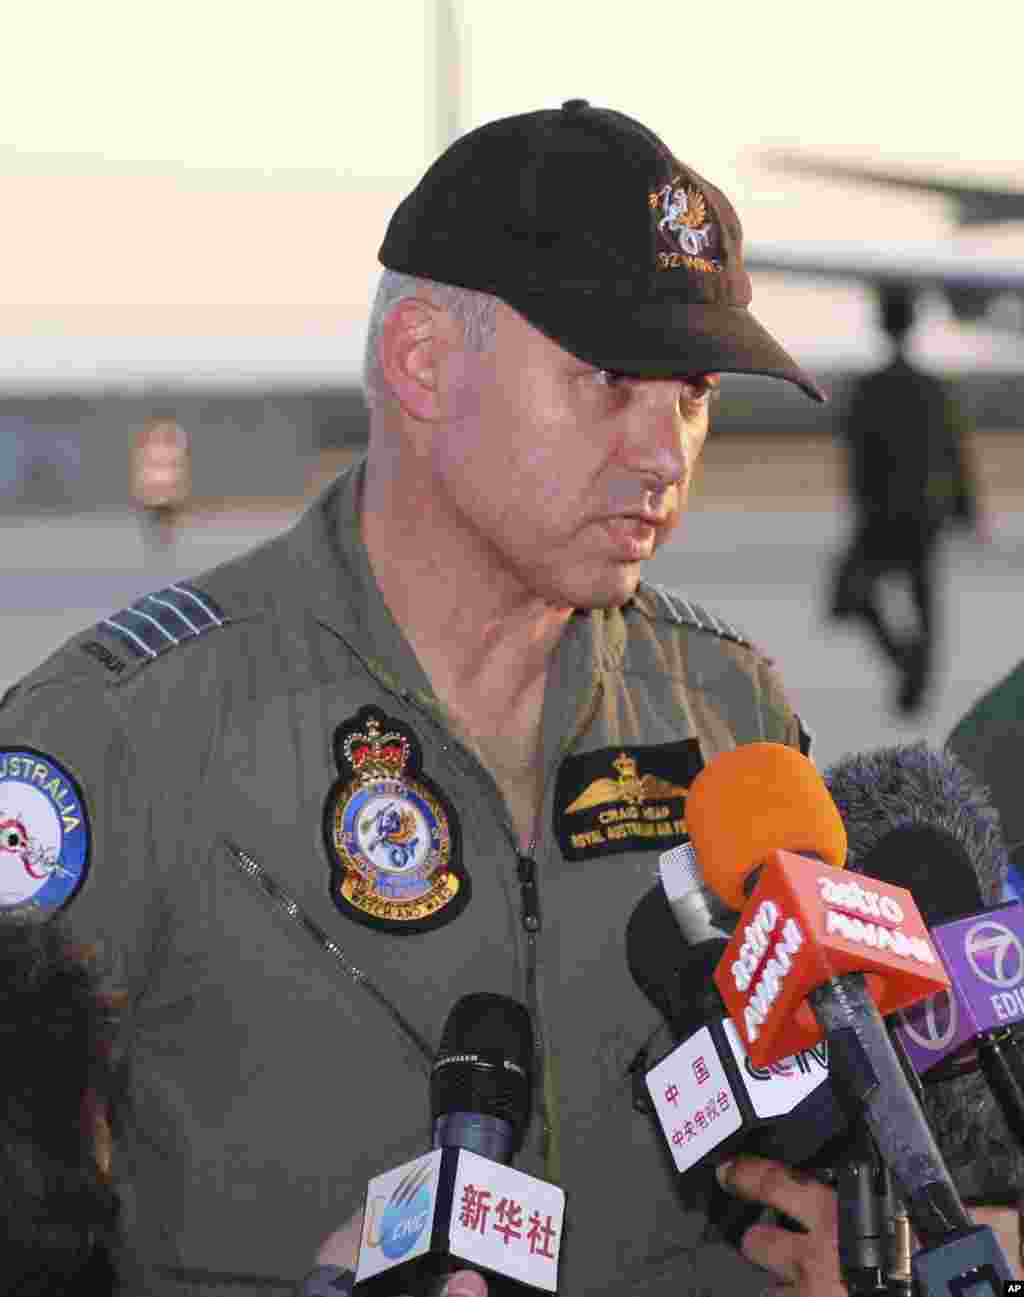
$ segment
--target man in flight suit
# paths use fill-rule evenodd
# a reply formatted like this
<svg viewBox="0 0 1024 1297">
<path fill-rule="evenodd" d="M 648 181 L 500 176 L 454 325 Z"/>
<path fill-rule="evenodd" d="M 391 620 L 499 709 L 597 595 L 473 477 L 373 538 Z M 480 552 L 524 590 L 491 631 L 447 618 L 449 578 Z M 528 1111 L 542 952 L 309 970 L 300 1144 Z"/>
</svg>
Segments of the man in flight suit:
<svg viewBox="0 0 1024 1297">
<path fill-rule="evenodd" d="M 628 915 L 655 882 L 659 852 L 686 840 L 685 797 L 692 778 L 714 754 L 754 740 L 802 745 L 802 731 L 774 671 L 741 634 L 682 595 L 641 581 L 642 567 L 678 524 L 722 370 L 776 375 L 822 400 L 818 388 L 751 316 L 739 221 L 728 199 L 634 119 L 575 101 L 485 125 L 454 143 L 395 212 L 379 255 L 385 269 L 370 329 L 370 449 L 289 532 L 223 567 L 149 595 L 77 636 L 12 689 L 0 709 L 0 903 L 11 909 L 68 910 L 79 939 L 101 944 L 112 977 L 130 997 L 121 1044 L 132 1102 L 119 1119 L 126 1289 L 134 1297 L 286 1297 L 332 1229 L 361 1207 L 367 1179 L 429 1148 L 428 1074 L 449 1009 L 467 991 L 503 993 L 528 1004 L 541 1045 L 537 1102 L 518 1167 L 565 1187 L 568 1225 L 560 1246 L 560 1293 L 755 1294 L 782 1278 L 832 1292 L 834 1212 L 830 1195 L 771 1166 L 737 1167 L 735 1186 L 775 1204 L 813 1227 L 806 1236 L 755 1226 L 742 1254 L 705 1238 L 704 1214 L 679 1202 L 657 1128 L 633 1106 L 631 1063 L 660 1036 L 659 1016 L 630 979 L 623 946 Z M 664 188 L 686 196 L 665 219 Z"/>
</svg>

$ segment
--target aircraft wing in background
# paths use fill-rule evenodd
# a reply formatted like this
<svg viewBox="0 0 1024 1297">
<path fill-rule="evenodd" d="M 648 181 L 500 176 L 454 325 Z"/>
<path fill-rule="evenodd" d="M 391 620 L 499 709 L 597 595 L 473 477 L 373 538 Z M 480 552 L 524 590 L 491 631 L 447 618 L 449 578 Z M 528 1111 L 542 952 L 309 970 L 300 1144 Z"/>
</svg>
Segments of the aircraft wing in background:
<svg viewBox="0 0 1024 1297">
<path fill-rule="evenodd" d="M 890 187 L 895 187 L 942 196 L 954 201 L 957 224 L 963 226 L 1019 221 L 1024 221 L 1024 191 L 978 185 L 965 181 L 946 180 L 935 176 L 931 177 L 799 153 L 775 150 L 758 153 L 758 162 L 773 169 Z"/>
<path fill-rule="evenodd" d="M 940 292 L 946 297 L 957 320 L 1024 332 L 1024 267 L 1020 262 L 987 258 L 952 244 L 892 245 L 883 248 L 862 243 L 805 241 L 797 243 L 750 243 L 744 251 L 744 261 L 749 271 L 857 281 L 875 289 L 903 287 L 917 293 Z"/>
</svg>

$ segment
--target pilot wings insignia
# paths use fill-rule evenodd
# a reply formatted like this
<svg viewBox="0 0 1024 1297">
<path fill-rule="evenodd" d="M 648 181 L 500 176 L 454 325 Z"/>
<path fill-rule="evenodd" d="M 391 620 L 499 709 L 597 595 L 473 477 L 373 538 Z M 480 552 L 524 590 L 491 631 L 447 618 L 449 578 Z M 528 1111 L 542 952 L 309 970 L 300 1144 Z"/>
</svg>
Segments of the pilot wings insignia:
<svg viewBox="0 0 1024 1297">
<path fill-rule="evenodd" d="M 695 737 L 658 744 L 631 746 L 618 744 L 567 756 L 558 770 L 553 801 L 553 829 L 566 861 L 584 861 L 627 853 L 670 849 L 688 840 L 685 816 L 686 798 L 690 784 L 703 765 L 699 744 Z"/>
<path fill-rule="evenodd" d="M 623 752 L 611 763 L 619 772 L 618 778 L 599 778 L 590 783 L 578 797 L 566 807 L 566 815 L 602 805 L 624 802 L 630 805 L 640 805 L 646 800 L 671 797 L 686 797 L 687 789 L 652 774 L 638 775 L 637 761 Z"/>
</svg>

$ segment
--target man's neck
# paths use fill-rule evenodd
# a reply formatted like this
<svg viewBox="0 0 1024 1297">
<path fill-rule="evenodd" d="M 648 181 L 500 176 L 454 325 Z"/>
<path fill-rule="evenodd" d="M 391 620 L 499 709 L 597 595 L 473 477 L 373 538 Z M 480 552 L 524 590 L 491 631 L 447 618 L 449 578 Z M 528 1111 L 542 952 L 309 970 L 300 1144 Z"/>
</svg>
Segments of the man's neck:
<svg viewBox="0 0 1024 1297">
<path fill-rule="evenodd" d="M 530 698 L 542 697 L 548 668 L 574 610 L 554 607 L 520 586 L 511 572 L 502 568 L 482 545 L 457 534 L 437 514 L 430 483 L 375 470 L 372 459 L 367 464 L 361 507 L 361 532 L 374 577 L 392 617 L 411 644 L 438 697 L 451 705 L 457 700 L 466 713 L 508 714 Z"/>
</svg>

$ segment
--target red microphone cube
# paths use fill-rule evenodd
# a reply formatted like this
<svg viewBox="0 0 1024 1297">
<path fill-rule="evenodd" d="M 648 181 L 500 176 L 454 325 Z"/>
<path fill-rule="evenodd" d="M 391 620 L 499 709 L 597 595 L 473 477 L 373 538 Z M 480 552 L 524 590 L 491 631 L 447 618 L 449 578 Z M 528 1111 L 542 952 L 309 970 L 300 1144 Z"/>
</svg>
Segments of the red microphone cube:
<svg viewBox="0 0 1024 1297">
<path fill-rule="evenodd" d="M 788 851 L 771 852 L 713 978 L 755 1066 L 767 1066 L 816 1044 L 824 1035 L 807 1000 L 809 993 L 835 977 L 852 972 L 864 972 L 869 993 L 883 1017 L 949 988 L 950 982 L 909 890 L 848 872 Z"/>
</svg>

